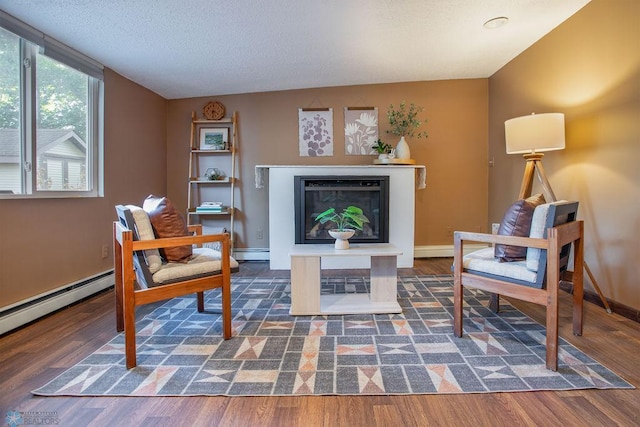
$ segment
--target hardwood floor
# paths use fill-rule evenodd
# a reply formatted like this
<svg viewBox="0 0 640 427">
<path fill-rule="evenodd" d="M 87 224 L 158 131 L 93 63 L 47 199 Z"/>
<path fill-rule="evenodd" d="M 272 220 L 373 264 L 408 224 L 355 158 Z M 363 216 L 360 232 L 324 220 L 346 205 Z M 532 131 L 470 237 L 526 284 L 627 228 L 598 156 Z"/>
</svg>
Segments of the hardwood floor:
<svg viewBox="0 0 640 427">
<path fill-rule="evenodd" d="M 498 426 L 502 425 L 569 426 L 640 426 L 640 390 L 590 390 L 547 392 L 446 395 L 368 396 L 251 397 L 243 398 L 215 397 L 187 397 L 145 398 L 123 397 L 37 397 L 29 393 L 81 360 L 116 335 L 113 289 L 58 312 L 0 338 L 0 425 L 6 425 L 5 416 L 8 411 L 32 412 L 37 414 L 54 413 L 61 426 L 363 426 Z M 564 293 L 561 298 L 560 329 L 561 336 L 636 386 L 640 387 L 640 324 L 615 314 L 607 314 L 605 310 L 593 304 L 585 303 L 585 324 L 583 337 L 574 337 L 571 332 L 570 296 Z M 451 259 L 417 259 L 413 269 L 401 269 L 399 274 L 450 274 Z M 270 271 L 266 262 L 246 262 L 236 275 L 289 277 L 289 271 Z M 513 300 L 514 305 L 540 323 L 545 322 L 543 308 Z M 322 273 L 333 275 L 367 275 L 368 271 L 351 270 L 343 271 L 332 270 Z M 137 310 L 140 316 L 151 310 L 152 305 Z"/>
</svg>

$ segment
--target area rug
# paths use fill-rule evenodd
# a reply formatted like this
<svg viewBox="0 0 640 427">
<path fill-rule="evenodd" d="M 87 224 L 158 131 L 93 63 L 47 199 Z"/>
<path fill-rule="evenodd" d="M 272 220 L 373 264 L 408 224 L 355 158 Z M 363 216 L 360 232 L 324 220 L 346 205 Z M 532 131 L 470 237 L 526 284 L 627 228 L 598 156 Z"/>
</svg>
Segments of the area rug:
<svg viewBox="0 0 640 427">
<path fill-rule="evenodd" d="M 120 334 L 94 353 L 33 393 L 46 396 L 181 396 L 204 395 L 244 396 L 267 395 L 377 395 L 471 393 L 598 388 L 634 388 L 628 383 L 562 339 L 559 344 L 559 368 L 556 373 L 545 369 L 545 329 L 504 301 L 498 315 L 487 309 L 488 295 L 478 291 L 467 291 L 463 338 L 455 338 L 452 333 L 453 288 L 451 275 L 398 277 L 398 296 L 403 314 L 323 316 L 289 316 L 290 281 L 282 278 L 234 278 L 232 285 L 233 311 L 233 339 L 221 340 L 221 318 L 213 312 L 198 313 L 195 308 L 195 296 L 171 299 L 137 322 L 138 367 L 130 370 L 124 368 L 124 336 Z M 369 279 L 361 277 L 323 278 L 322 293 L 368 292 Z M 210 291 L 205 299 L 209 307 L 219 304 L 219 292 Z"/>
</svg>

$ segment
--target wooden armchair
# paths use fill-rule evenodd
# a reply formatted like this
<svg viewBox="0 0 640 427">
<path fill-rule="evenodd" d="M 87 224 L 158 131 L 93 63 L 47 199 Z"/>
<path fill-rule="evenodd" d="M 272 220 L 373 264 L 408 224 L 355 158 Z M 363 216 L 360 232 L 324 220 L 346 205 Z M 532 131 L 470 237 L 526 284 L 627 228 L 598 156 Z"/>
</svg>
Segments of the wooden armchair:
<svg viewBox="0 0 640 427">
<path fill-rule="evenodd" d="M 475 288 L 491 293 L 499 294 L 546 306 L 546 368 L 552 370 L 558 370 L 558 291 L 561 278 L 573 282 L 573 334 L 582 335 L 583 301 L 583 221 L 576 221 L 578 202 L 554 202 L 536 207 L 533 216 L 530 237 L 518 237 L 455 231 L 454 236 L 454 334 L 458 337 L 462 337 L 463 321 L 464 287 Z M 500 262 L 495 259 L 493 246 L 463 256 L 464 243 L 469 241 L 528 247 L 526 261 Z M 573 266 L 574 270 L 573 274 L 566 274 L 572 243 L 574 248 Z"/>
<path fill-rule="evenodd" d="M 135 310 L 137 306 L 192 293 L 197 293 L 197 308 L 199 312 L 204 311 L 204 290 L 221 288 L 222 302 L 223 338 L 227 339 L 231 338 L 231 300 L 230 277 L 232 270 L 237 269 L 238 264 L 230 255 L 230 239 L 228 234 L 202 235 L 202 225 L 192 225 L 187 228 L 192 235 L 183 237 L 155 238 L 147 213 L 139 207 L 117 205 L 116 210 L 119 219 L 113 225 L 116 308 L 117 331 L 125 333 L 126 368 L 136 367 Z M 192 249 L 193 253 L 185 262 L 162 262 L 158 249 L 168 248 L 200 246 L 210 242 L 220 242 L 220 251 L 197 247 Z"/>
</svg>

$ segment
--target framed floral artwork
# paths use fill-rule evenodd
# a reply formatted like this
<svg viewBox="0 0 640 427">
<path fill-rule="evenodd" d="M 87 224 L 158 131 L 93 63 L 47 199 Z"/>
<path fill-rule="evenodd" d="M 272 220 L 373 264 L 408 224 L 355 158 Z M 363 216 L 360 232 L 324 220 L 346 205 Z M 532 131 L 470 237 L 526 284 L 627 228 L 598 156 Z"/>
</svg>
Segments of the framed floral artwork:
<svg viewBox="0 0 640 427">
<path fill-rule="evenodd" d="M 333 156 L 333 111 L 331 108 L 311 109 L 299 108 L 299 156 L 304 157 Z"/>
<path fill-rule="evenodd" d="M 373 148 L 378 138 L 378 111 L 377 107 L 345 107 L 344 111 L 345 127 L 345 155 L 370 155 L 377 154 Z"/>
</svg>

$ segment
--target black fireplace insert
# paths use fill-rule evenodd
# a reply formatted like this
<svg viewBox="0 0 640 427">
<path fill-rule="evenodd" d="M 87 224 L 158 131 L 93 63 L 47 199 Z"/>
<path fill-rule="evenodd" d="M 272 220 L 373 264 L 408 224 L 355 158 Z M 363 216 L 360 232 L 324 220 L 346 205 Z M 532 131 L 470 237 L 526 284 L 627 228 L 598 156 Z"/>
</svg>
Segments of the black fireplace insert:
<svg viewBox="0 0 640 427">
<path fill-rule="evenodd" d="M 295 244 L 310 244 L 333 243 L 334 239 L 328 234 L 328 230 L 334 225 L 330 223 L 322 224 L 315 221 L 317 215 L 332 207 L 339 212 L 351 205 L 361 208 L 370 222 L 365 224 L 362 231 L 358 230 L 354 236 L 348 240 L 355 243 L 389 243 L 389 176 L 294 176 L 295 227 Z"/>
</svg>

